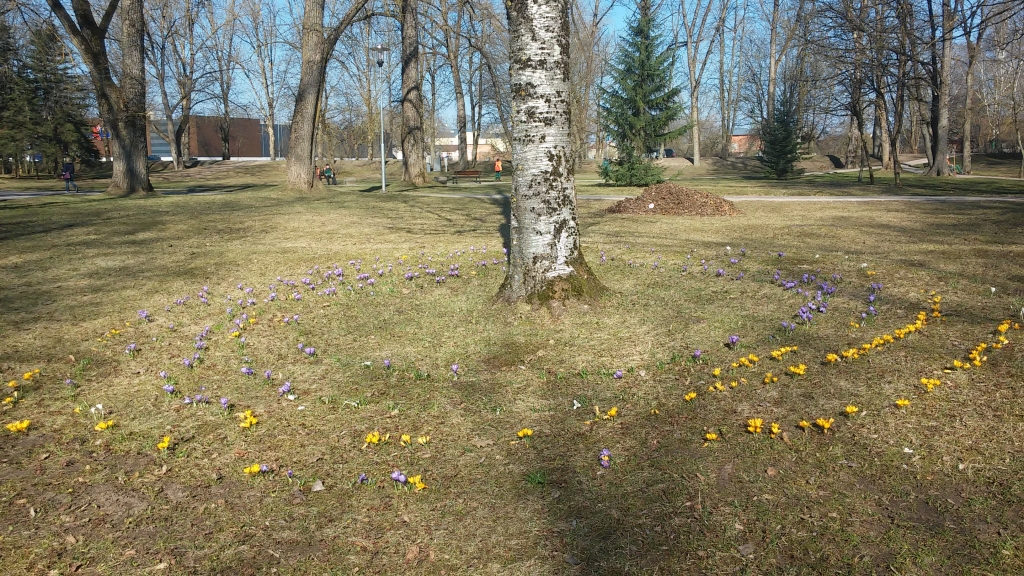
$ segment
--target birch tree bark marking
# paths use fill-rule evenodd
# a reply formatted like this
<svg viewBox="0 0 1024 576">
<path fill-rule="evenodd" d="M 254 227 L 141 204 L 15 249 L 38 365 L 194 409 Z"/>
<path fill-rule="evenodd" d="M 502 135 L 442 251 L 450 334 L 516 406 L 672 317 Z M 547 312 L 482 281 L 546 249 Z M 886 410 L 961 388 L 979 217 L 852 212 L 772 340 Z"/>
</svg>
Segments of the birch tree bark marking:
<svg viewBox="0 0 1024 576">
<path fill-rule="evenodd" d="M 510 37 L 510 69 L 513 104 L 513 190 L 510 214 L 511 251 L 507 275 L 498 297 L 508 301 L 528 301 L 542 303 L 576 297 L 592 298 L 605 290 L 587 265 L 580 248 L 569 134 L 569 25 L 567 0 L 506 0 Z"/>
</svg>

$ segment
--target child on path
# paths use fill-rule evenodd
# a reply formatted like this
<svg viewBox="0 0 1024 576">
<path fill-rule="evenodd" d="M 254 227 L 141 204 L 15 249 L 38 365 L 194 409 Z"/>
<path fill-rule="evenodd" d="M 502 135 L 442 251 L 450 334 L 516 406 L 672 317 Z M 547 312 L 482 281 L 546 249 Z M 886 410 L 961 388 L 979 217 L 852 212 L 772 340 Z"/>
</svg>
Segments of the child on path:
<svg viewBox="0 0 1024 576">
<path fill-rule="evenodd" d="M 500 156 L 495 161 L 494 169 L 495 173 L 495 181 L 500 181 L 501 179 L 502 165 Z"/>
</svg>

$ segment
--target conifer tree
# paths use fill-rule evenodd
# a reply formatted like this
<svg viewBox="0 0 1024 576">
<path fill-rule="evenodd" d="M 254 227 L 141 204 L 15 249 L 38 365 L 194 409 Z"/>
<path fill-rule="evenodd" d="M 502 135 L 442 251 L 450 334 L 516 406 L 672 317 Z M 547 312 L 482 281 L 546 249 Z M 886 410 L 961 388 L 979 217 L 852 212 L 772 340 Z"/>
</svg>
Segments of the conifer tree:
<svg viewBox="0 0 1024 576">
<path fill-rule="evenodd" d="M 42 154 L 55 173 L 59 172 L 65 157 L 89 162 L 98 159 L 98 152 L 90 140 L 90 123 L 87 112 L 89 95 L 83 78 L 74 72 L 70 56 L 52 24 L 45 23 L 30 32 L 30 40 L 25 61 L 32 93 L 32 104 L 30 109 L 31 127 L 35 151 Z"/>
<path fill-rule="evenodd" d="M 802 174 L 804 169 L 798 169 L 794 166 L 800 159 L 799 119 L 793 99 L 787 89 L 780 97 L 771 119 L 764 119 L 759 130 L 762 149 L 759 158 L 766 176 L 778 179 L 792 178 Z"/>
<path fill-rule="evenodd" d="M 635 186 L 644 186 L 663 181 L 661 168 L 654 165 L 648 155 L 663 143 L 677 137 L 686 131 L 687 127 L 669 128 L 682 114 L 683 108 L 679 100 L 681 87 L 671 85 L 673 54 L 665 45 L 655 18 L 651 0 L 639 0 L 626 32 L 609 67 L 610 87 L 601 90 L 600 115 L 603 130 L 612 138 L 618 149 L 618 160 L 601 168 L 601 176 L 619 184 Z"/>
</svg>

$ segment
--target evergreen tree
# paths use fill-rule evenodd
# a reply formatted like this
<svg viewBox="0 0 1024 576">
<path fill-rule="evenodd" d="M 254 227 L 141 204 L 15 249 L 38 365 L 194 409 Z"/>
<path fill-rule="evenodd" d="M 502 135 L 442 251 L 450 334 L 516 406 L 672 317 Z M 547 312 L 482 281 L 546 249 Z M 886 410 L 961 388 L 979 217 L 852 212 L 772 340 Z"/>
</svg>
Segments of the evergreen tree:
<svg viewBox="0 0 1024 576">
<path fill-rule="evenodd" d="M 87 113 L 89 95 L 82 77 L 74 72 L 69 52 L 52 24 L 45 23 L 32 31 L 25 61 L 32 87 L 31 128 L 35 152 L 42 154 L 55 173 L 59 173 L 65 157 L 84 161 L 88 163 L 98 159 L 98 152 L 90 139 L 91 127 Z"/>
<path fill-rule="evenodd" d="M 803 174 L 804 169 L 798 169 L 794 166 L 800 159 L 800 131 L 799 120 L 795 104 L 789 90 L 785 90 L 780 97 L 771 120 L 763 119 L 759 131 L 762 149 L 759 158 L 766 176 L 778 179 L 792 178 Z"/>
<path fill-rule="evenodd" d="M 0 15 L 0 160 L 4 172 L 18 173 L 29 141 L 26 133 L 31 92 L 22 61 L 22 56 L 19 43 L 7 15 Z"/>
<path fill-rule="evenodd" d="M 58 174 L 65 157 L 91 162 L 99 157 L 91 141 L 88 114 L 89 93 L 82 77 L 74 72 L 69 52 L 52 24 L 44 23 L 19 34 L 4 14 L 0 19 L 0 156 L 5 171 L 20 173 L 26 154 L 42 154 L 48 170 Z"/>
<path fill-rule="evenodd" d="M 673 57 L 671 50 L 667 49 L 656 22 L 651 0 L 639 0 L 637 7 L 612 61 L 609 65 L 610 88 L 600 90 L 600 117 L 603 130 L 611 136 L 618 149 L 618 160 L 601 167 L 601 177 L 623 185 L 644 186 L 663 181 L 661 168 L 654 165 L 648 155 L 665 142 L 677 137 L 686 131 L 687 126 L 670 130 L 670 125 L 682 115 L 683 108 L 678 99 L 682 88 L 671 84 Z"/>
</svg>

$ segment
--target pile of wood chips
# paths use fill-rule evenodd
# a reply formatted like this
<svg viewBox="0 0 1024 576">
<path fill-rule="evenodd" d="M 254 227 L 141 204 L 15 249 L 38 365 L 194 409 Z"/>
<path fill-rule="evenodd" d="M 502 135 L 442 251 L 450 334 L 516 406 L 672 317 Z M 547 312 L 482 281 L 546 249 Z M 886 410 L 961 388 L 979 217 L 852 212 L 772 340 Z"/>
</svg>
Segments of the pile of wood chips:
<svg viewBox="0 0 1024 576">
<path fill-rule="evenodd" d="M 672 183 L 661 183 L 644 189 L 639 196 L 622 200 L 609 207 L 606 212 L 626 214 L 675 215 L 700 216 L 731 216 L 740 214 L 733 203 L 718 196 L 703 191 L 691 189 Z"/>
</svg>

